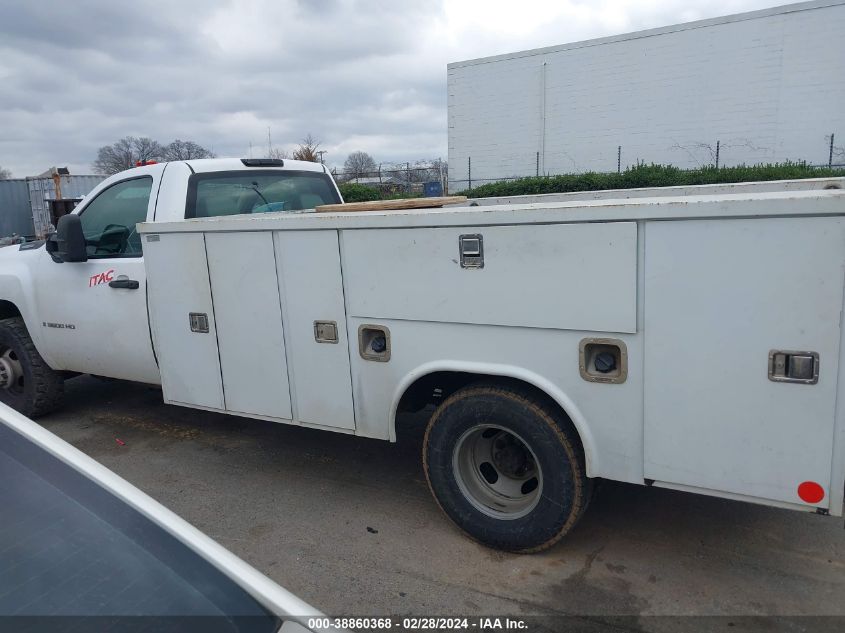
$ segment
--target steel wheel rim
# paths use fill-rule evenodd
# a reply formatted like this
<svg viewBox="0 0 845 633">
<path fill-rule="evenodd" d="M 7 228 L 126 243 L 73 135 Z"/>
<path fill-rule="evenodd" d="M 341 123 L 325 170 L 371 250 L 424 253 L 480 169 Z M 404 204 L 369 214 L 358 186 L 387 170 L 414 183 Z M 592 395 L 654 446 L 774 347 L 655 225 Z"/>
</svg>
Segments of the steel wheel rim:
<svg viewBox="0 0 845 633">
<path fill-rule="evenodd" d="M 0 346 L 0 389 L 16 395 L 22 394 L 24 390 L 24 374 L 22 366 L 18 357 L 12 348 L 5 346 Z"/>
<path fill-rule="evenodd" d="M 516 433 L 497 425 L 483 423 L 468 430 L 456 441 L 452 462 L 455 479 L 462 494 L 478 510 L 486 515 L 497 519 L 512 520 L 526 516 L 536 507 L 542 495 L 543 481 L 541 468 L 535 454 L 528 443 Z"/>
</svg>

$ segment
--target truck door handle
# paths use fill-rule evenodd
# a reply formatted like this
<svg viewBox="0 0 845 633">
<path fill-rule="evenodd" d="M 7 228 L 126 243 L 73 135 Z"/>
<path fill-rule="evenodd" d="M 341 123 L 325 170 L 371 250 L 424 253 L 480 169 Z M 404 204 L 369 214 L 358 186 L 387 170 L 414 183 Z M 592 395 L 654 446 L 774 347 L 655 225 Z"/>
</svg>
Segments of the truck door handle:
<svg viewBox="0 0 845 633">
<path fill-rule="evenodd" d="M 140 285 L 138 281 L 129 279 L 124 277 L 122 278 L 115 279 L 109 282 L 109 286 L 112 288 L 133 289 L 138 289 Z"/>
<path fill-rule="evenodd" d="M 777 382 L 788 382 L 806 384 L 817 384 L 819 377 L 819 353 L 811 351 L 771 350 L 769 354 L 768 367 L 768 379 Z"/>
</svg>

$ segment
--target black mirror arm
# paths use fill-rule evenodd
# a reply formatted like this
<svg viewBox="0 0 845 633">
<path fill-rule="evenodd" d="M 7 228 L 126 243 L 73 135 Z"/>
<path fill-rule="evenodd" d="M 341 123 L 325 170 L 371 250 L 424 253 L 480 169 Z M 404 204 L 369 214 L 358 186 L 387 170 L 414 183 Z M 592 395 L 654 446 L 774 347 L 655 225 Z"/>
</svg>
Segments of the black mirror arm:
<svg viewBox="0 0 845 633">
<path fill-rule="evenodd" d="M 59 263 L 63 263 L 63 261 L 58 253 L 58 241 L 57 234 L 54 232 L 48 235 L 45 241 L 45 249 L 53 260 L 54 262 Z"/>
</svg>

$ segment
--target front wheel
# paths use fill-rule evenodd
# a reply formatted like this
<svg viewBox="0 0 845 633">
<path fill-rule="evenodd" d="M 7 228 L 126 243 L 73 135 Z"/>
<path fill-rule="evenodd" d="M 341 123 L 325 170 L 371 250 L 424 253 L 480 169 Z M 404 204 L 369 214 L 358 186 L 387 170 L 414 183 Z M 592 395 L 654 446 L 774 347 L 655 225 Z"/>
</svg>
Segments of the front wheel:
<svg viewBox="0 0 845 633">
<path fill-rule="evenodd" d="M 518 388 L 489 385 L 477 385 L 461 389 L 446 400 L 434 413 L 427 428 L 423 450 L 423 462 L 430 489 L 444 512 L 467 534 L 481 543 L 498 549 L 526 553 L 539 551 L 550 547 L 571 530 L 585 509 L 589 491 L 580 442 L 570 423 L 557 409 Z"/>
<path fill-rule="evenodd" d="M 29 417 L 39 417 L 59 407 L 63 396 L 64 388 L 62 376 L 48 366 L 36 349 L 21 317 L 0 319 L 0 401 Z"/>
</svg>

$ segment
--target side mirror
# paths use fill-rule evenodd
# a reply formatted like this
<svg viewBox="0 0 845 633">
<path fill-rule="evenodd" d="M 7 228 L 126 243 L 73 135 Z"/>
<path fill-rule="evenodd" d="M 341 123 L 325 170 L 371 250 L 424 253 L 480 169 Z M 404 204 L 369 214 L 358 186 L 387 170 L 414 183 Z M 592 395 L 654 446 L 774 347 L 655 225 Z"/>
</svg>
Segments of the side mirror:
<svg viewBox="0 0 845 633">
<path fill-rule="evenodd" d="M 55 254 L 64 262 L 83 262 L 87 261 L 86 241 L 82 229 L 80 217 L 75 214 L 68 214 L 59 218 L 57 225 L 56 238 L 56 250 Z"/>
</svg>

